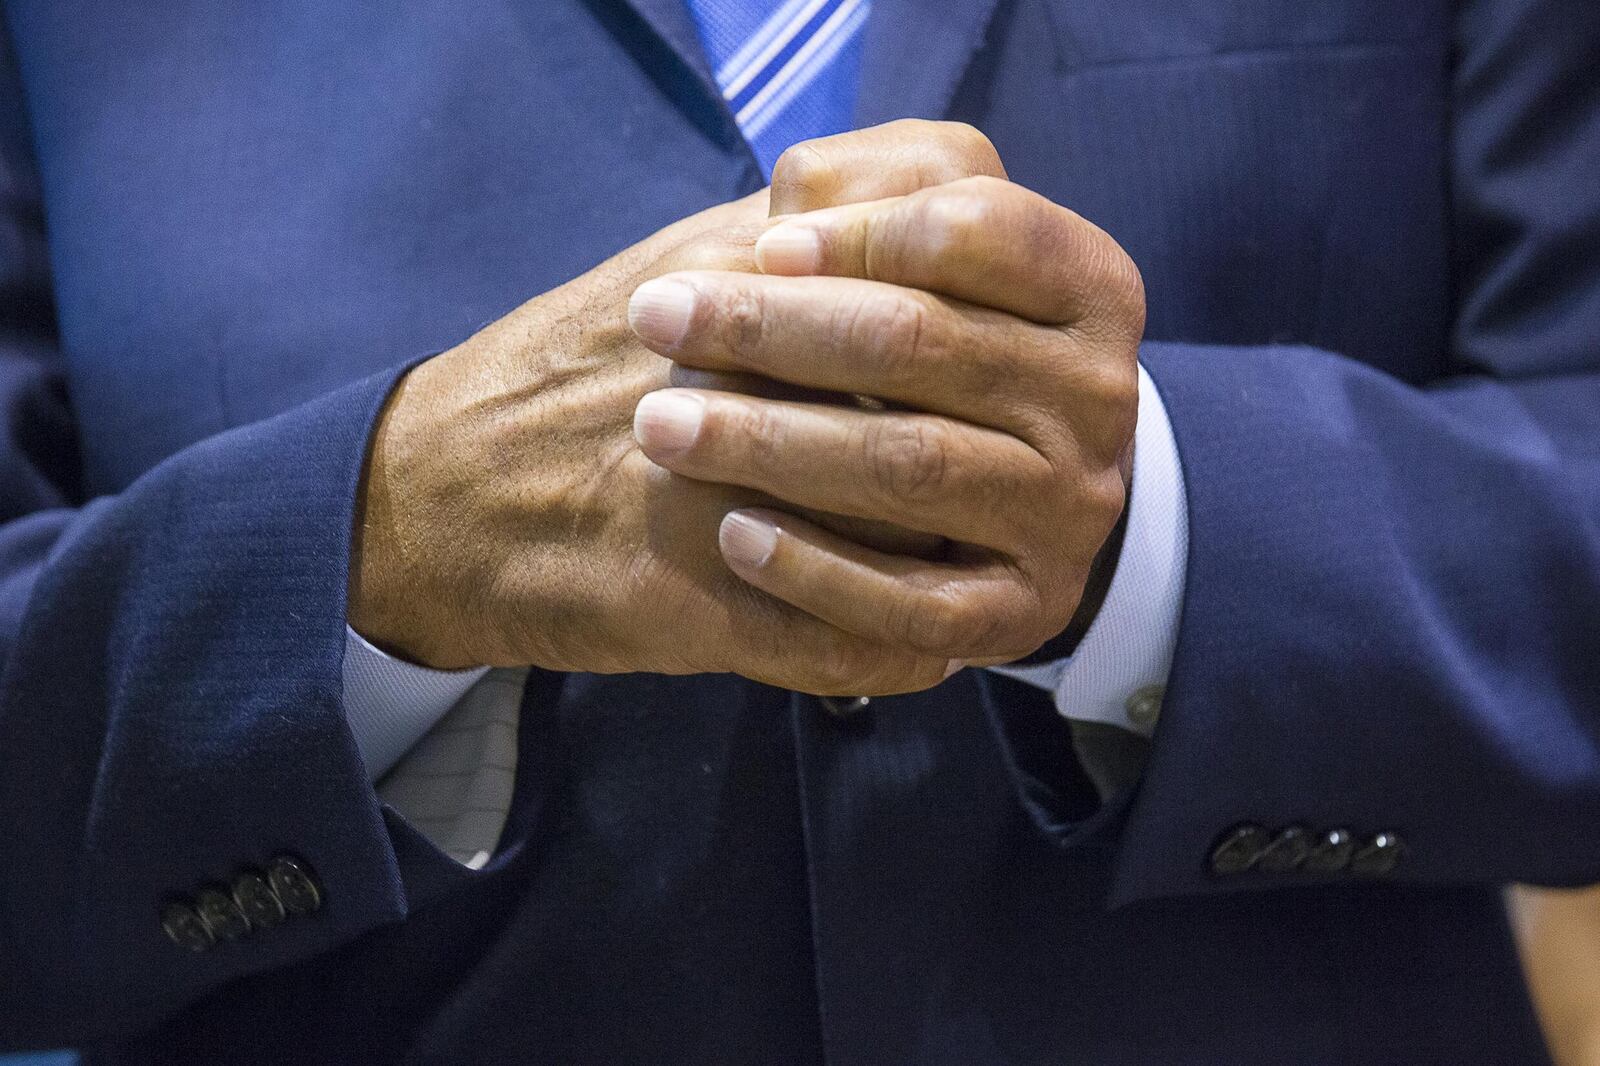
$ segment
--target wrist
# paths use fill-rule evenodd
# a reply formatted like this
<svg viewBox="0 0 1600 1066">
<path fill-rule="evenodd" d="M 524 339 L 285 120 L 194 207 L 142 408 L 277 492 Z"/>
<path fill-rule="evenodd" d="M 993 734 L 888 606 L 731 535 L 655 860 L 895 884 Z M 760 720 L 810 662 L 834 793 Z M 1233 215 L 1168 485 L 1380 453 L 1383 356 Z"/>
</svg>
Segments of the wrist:
<svg viewBox="0 0 1600 1066">
<path fill-rule="evenodd" d="M 349 562 L 346 622 L 358 635 L 386 654 L 435 670 L 454 670 L 479 665 L 455 639 L 462 632 L 458 626 L 439 625 L 442 606 L 450 601 L 430 589 L 428 568 L 416 566 L 418 555 L 406 548 L 409 527 L 418 517 L 400 502 L 398 488 L 402 482 L 407 453 L 407 402 L 420 387 L 415 370 L 400 379 L 376 420 L 357 491 Z"/>
</svg>

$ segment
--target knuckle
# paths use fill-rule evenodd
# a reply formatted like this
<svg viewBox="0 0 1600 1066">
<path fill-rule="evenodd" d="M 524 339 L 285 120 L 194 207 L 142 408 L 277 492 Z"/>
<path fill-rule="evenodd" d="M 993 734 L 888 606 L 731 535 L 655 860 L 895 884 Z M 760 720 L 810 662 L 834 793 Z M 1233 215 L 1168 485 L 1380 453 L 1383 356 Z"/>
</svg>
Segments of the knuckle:
<svg viewBox="0 0 1600 1066">
<path fill-rule="evenodd" d="M 989 201 L 1014 195 L 1020 191 L 1020 187 L 1003 178 L 988 174 L 975 174 L 951 183 L 949 187 L 952 191 Z"/>
<path fill-rule="evenodd" d="M 996 398 L 1017 396 L 1025 401 L 1049 403 L 1048 393 L 1060 373 L 1059 340 L 1029 328 L 985 336 L 981 342 L 960 343 L 958 333 L 952 339 L 946 362 L 961 374 L 971 394 Z"/>
<path fill-rule="evenodd" d="M 940 132 L 944 127 L 959 124 L 951 122 L 912 117 L 907 117 L 892 120 L 881 125 L 880 130 L 894 139 L 916 143 L 926 140 Z"/>
<path fill-rule="evenodd" d="M 1079 546 L 1072 550 L 1085 552 L 1085 563 L 1094 555 L 1116 524 L 1126 506 L 1127 496 L 1126 486 L 1119 471 L 1113 468 L 1106 468 L 1096 473 L 1083 476 L 1071 493 L 1073 511 L 1078 517 L 1078 529 L 1068 541 Z"/>
<path fill-rule="evenodd" d="M 771 183 L 775 190 L 781 190 L 790 196 L 804 194 L 803 199 L 814 202 L 826 201 L 839 184 L 840 176 L 837 167 L 816 141 L 803 141 L 785 150 L 774 164 Z"/>
<path fill-rule="evenodd" d="M 1064 613 L 1052 601 L 1052 594 L 1028 578 L 1019 569 L 1013 571 L 1008 580 L 1008 592 L 999 611 L 987 650 L 992 654 L 1015 659 L 1031 653 L 1064 628 L 1071 615 L 1071 606 Z"/>
<path fill-rule="evenodd" d="M 978 179 L 964 179 L 944 187 L 941 193 L 929 198 L 924 209 L 924 223 L 938 248 L 945 249 L 967 245 L 991 228 L 995 220 L 995 206 L 992 200 L 977 189 L 970 187 L 968 183 Z"/>
<path fill-rule="evenodd" d="M 1127 357 L 1116 356 L 1098 361 L 1095 387 L 1104 409 L 1123 415 L 1136 415 L 1139 399 L 1138 363 L 1131 348 Z"/>
<path fill-rule="evenodd" d="M 1030 528 L 1038 515 L 1040 495 L 1049 491 L 1052 471 L 1047 460 L 1036 456 L 1037 462 L 1026 464 L 1016 461 L 996 462 L 986 469 L 981 477 L 972 479 L 978 506 L 1020 530 Z"/>
<path fill-rule="evenodd" d="M 917 213 L 897 208 L 882 212 L 875 212 L 862 222 L 858 231 L 859 259 L 851 264 L 859 272 L 859 276 L 869 280 L 898 282 L 904 279 L 906 269 L 912 260 L 912 252 L 907 248 L 908 241 L 922 223 Z"/>
<path fill-rule="evenodd" d="M 865 654 L 858 639 L 842 633 L 827 635 L 813 652 L 811 661 L 805 667 L 818 695 L 858 695 L 871 673 L 870 657 Z"/>
<path fill-rule="evenodd" d="M 991 646 L 1000 627 L 1000 620 L 980 602 L 960 588 L 946 585 L 931 591 L 906 613 L 903 635 L 905 644 L 928 654 L 952 657 L 966 656 Z"/>
<path fill-rule="evenodd" d="M 873 293 L 848 307 L 835 329 L 835 339 L 841 350 L 856 352 L 865 357 L 881 374 L 892 380 L 903 380 L 913 375 L 916 367 L 925 360 L 932 333 L 931 310 L 925 300 L 909 293 Z"/>
<path fill-rule="evenodd" d="M 873 648 L 851 681 L 850 694 L 871 695 L 900 693 L 928 687 L 928 682 L 924 680 L 928 676 L 927 659 L 907 649 L 877 646 Z"/>
<path fill-rule="evenodd" d="M 754 265 L 754 246 L 766 229 L 765 223 L 752 221 L 723 227 L 714 234 L 714 246 L 723 270 L 751 270 Z"/>
<path fill-rule="evenodd" d="M 780 468 L 785 451 L 785 422 L 773 405 L 761 402 L 740 402 L 737 407 L 738 413 L 723 430 L 722 435 L 736 438 L 737 446 L 755 471 L 770 472 Z"/>
<path fill-rule="evenodd" d="M 958 123 L 966 142 L 966 156 L 971 169 L 977 174 L 986 174 L 992 178 L 1005 178 L 1005 163 L 1000 162 L 1000 151 L 981 129 L 975 126 Z"/>
<path fill-rule="evenodd" d="M 951 449 L 948 432 L 936 422 L 922 418 L 910 419 L 890 416 L 872 420 L 864 438 L 868 467 L 878 491 L 893 501 L 919 502 L 941 495 L 950 477 Z"/>
<path fill-rule="evenodd" d="M 1007 213 L 1014 213 L 1011 201 L 1018 187 L 987 174 L 962 178 L 939 187 L 923 201 L 918 224 L 927 235 L 928 244 L 937 254 L 982 246 L 988 237 L 1007 221 Z"/>
<path fill-rule="evenodd" d="M 713 271 L 727 268 L 731 261 L 730 242 L 718 234 L 709 234 L 687 242 L 676 250 L 665 265 L 666 272 L 687 271 Z"/>
<path fill-rule="evenodd" d="M 903 118 L 886 123 L 879 128 L 884 136 L 880 149 L 893 151 L 897 160 L 906 159 L 916 162 L 926 162 L 931 160 L 950 161 L 958 154 L 954 151 L 960 136 L 958 130 L 966 124 L 951 121 L 916 118 Z"/>
<path fill-rule="evenodd" d="M 1108 271 L 1108 288 L 1111 294 L 1114 308 L 1129 327 L 1129 332 L 1135 335 L 1142 334 L 1146 312 L 1146 298 L 1142 275 L 1132 258 L 1117 246 Z"/>
<path fill-rule="evenodd" d="M 1003 178 L 1005 173 L 997 150 L 990 139 L 975 126 L 962 122 L 946 122 L 940 124 L 942 131 L 949 140 L 965 167 L 968 175 L 976 176 L 983 175 Z"/>
<path fill-rule="evenodd" d="M 1139 405 L 1138 365 L 1136 358 L 1120 358 L 1098 359 L 1080 374 L 1074 390 L 1080 397 L 1093 397 L 1092 417 L 1083 424 L 1080 440 L 1095 459 L 1108 460 L 1116 458 L 1132 439 L 1136 430 Z"/>
<path fill-rule="evenodd" d="M 717 271 L 747 269 L 753 262 L 753 249 L 756 241 L 764 231 L 765 226 L 757 221 L 719 226 L 696 235 L 679 246 L 670 257 L 672 269 Z"/>
<path fill-rule="evenodd" d="M 1101 477 L 1095 478 L 1086 490 L 1087 508 L 1099 516 L 1107 530 L 1114 526 L 1127 504 L 1127 487 L 1119 472 L 1113 469 L 1105 472 Z"/>
<path fill-rule="evenodd" d="M 975 127 L 965 122 L 906 119 L 892 124 L 894 133 L 907 143 L 902 151 L 908 163 L 916 168 L 916 186 L 922 189 L 977 175 L 1005 175 L 997 152 L 987 137 Z"/>
<path fill-rule="evenodd" d="M 993 146 L 988 137 L 975 126 L 967 122 L 951 120 L 940 123 L 943 129 L 962 140 L 970 146 L 982 146 L 993 151 Z"/>
<path fill-rule="evenodd" d="M 868 671 L 857 683 L 855 692 L 866 695 L 907 693 L 931 688 L 944 679 L 943 665 L 948 657 L 932 657 L 905 650 L 880 649 L 874 658 Z"/>
<path fill-rule="evenodd" d="M 1107 320 L 1117 335 L 1139 337 L 1143 332 L 1146 310 L 1145 290 L 1142 275 L 1135 262 L 1118 243 L 1103 231 L 1095 229 L 1095 249 L 1090 257 L 1091 275 L 1097 279 L 1098 304 L 1103 308 Z"/>
<path fill-rule="evenodd" d="M 879 684 L 885 692 L 903 693 L 921 691 L 937 686 L 946 678 L 945 667 L 950 657 L 942 656 L 932 657 L 911 652 L 886 658 L 885 666 L 888 678 Z"/>
<path fill-rule="evenodd" d="M 764 297 L 758 289 L 744 285 L 736 285 L 727 289 L 719 299 L 716 314 L 718 340 L 726 352 L 741 363 L 752 361 L 763 348 L 767 317 Z"/>
</svg>

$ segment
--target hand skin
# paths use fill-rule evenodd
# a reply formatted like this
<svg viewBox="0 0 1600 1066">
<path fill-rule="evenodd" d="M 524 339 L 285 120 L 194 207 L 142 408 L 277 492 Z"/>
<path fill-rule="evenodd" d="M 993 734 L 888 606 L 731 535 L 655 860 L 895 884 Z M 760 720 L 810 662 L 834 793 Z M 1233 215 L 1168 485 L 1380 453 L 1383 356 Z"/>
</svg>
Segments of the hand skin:
<svg viewBox="0 0 1600 1066">
<path fill-rule="evenodd" d="M 761 375 L 801 386 L 876 397 L 891 406 L 869 410 L 678 387 L 642 399 L 635 428 L 645 455 L 678 475 L 760 491 L 799 507 L 856 516 L 941 535 L 950 543 L 942 558 L 911 558 L 858 543 L 782 508 L 748 508 L 729 514 L 718 531 L 724 559 L 749 584 L 846 631 L 927 656 L 976 663 L 1013 662 L 1063 630 L 1075 614 L 1101 549 L 1124 510 L 1137 412 L 1137 348 L 1145 321 L 1142 284 L 1133 263 L 1109 237 L 1071 212 L 1001 178 L 976 176 L 892 198 L 791 217 L 759 238 L 754 251 L 763 275 L 695 270 L 655 279 L 633 295 L 634 327 L 654 350 L 694 369 Z"/>
<path fill-rule="evenodd" d="M 735 672 L 772 684 L 822 694 L 880 694 L 933 686 L 959 661 L 1009 661 L 1061 630 L 1073 613 L 1095 554 L 1122 509 L 1136 395 L 1133 358 L 1143 313 L 1137 274 L 1108 238 L 1072 215 L 1005 182 L 995 152 L 975 130 L 950 124 L 898 123 L 793 148 L 775 170 L 770 211 L 781 216 L 834 204 L 856 204 L 803 218 L 823 239 L 812 262 L 782 224 L 759 246 L 770 204 L 763 193 L 678 222 L 574 281 L 536 299 L 405 377 L 380 418 L 361 491 L 348 618 L 368 639 L 430 666 L 519 665 L 597 672 Z M 673 450 L 660 402 L 678 397 L 706 414 L 690 446 Z M 679 337 L 661 289 L 639 286 L 668 274 L 694 291 L 694 306 Z M 766 529 L 778 530 L 771 551 L 749 551 Z M 850 394 L 887 401 L 863 410 Z"/>
<path fill-rule="evenodd" d="M 839 399 L 746 376 L 685 371 L 645 348 L 627 325 L 628 298 L 642 281 L 678 269 L 754 271 L 753 242 L 768 224 L 768 195 L 764 192 L 678 222 L 562 287 L 537 297 L 459 346 L 415 368 L 401 382 L 380 414 L 358 496 L 347 619 L 366 638 L 413 661 L 436 667 L 533 664 L 562 671 L 687 673 L 733 671 L 770 683 L 817 693 L 889 692 L 928 687 L 946 675 L 947 662 L 853 636 L 754 590 L 730 572 L 717 553 L 717 527 L 729 509 L 774 502 L 759 492 L 681 479 L 644 459 L 632 438 L 633 411 L 642 395 L 676 381 L 819 399 Z M 773 202 L 790 207 L 899 195 L 932 181 L 1000 171 L 993 149 L 976 131 L 946 124 L 904 122 L 798 147 L 775 169 Z M 811 517 L 885 547 L 929 540 L 906 532 L 812 512 Z M 866 170 L 851 159 L 894 157 L 902 166 Z"/>
</svg>

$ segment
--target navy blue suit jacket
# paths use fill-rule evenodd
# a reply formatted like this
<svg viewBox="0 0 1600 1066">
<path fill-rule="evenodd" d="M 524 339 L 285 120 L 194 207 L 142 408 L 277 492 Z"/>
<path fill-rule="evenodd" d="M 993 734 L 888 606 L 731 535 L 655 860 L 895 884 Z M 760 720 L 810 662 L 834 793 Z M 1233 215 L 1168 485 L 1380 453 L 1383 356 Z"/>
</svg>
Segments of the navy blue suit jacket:
<svg viewBox="0 0 1600 1066">
<path fill-rule="evenodd" d="M 1600 6 L 1589 0 L 875 0 L 858 119 L 957 116 L 990 134 L 1015 178 L 1105 226 L 1143 267 L 1151 304 L 1144 360 L 1165 395 L 1186 472 L 1192 541 L 1179 654 L 1143 781 L 1101 806 L 1087 790 L 1052 710 L 1021 686 L 972 672 L 839 724 L 806 698 L 728 677 L 534 676 L 525 708 L 517 800 L 501 852 L 484 872 L 456 867 L 373 795 L 339 706 L 351 504 L 372 418 L 402 368 L 679 217 L 759 187 L 759 170 L 713 92 L 678 0 L 421 0 L 410 4 L 9 0 L 0 183 L 0 1047 L 84 1043 L 101 1062 L 990 1063 L 1522 1063 L 1542 1058 L 1494 885 L 1600 880 Z M 308 859 L 327 890 L 321 913 L 200 955 L 169 944 L 156 919 L 162 900 L 287 850 Z M 1399 832 L 1409 849 L 1392 873 L 1209 874 L 1212 843 L 1238 823 Z"/>
</svg>

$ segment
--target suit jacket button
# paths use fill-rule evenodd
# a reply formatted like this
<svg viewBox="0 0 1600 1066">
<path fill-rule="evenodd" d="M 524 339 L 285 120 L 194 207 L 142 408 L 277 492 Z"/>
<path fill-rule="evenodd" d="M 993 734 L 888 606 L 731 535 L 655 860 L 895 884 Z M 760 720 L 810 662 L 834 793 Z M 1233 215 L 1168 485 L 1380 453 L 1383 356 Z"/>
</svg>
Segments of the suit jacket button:
<svg viewBox="0 0 1600 1066">
<path fill-rule="evenodd" d="M 1353 873 L 1368 876 L 1381 876 L 1392 872 L 1401 860 L 1405 849 L 1404 843 L 1398 835 L 1392 832 L 1380 832 L 1371 837 L 1367 843 L 1353 854 L 1350 861 L 1350 868 Z"/>
<path fill-rule="evenodd" d="M 240 910 L 253 926 L 264 929 L 276 926 L 284 920 L 286 913 L 283 903 L 272 889 L 264 875 L 254 870 L 247 870 L 236 876 L 231 886 L 231 896 Z"/>
<path fill-rule="evenodd" d="M 308 865 L 296 857 L 284 854 L 272 860 L 267 869 L 268 883 L 286 911 L 293 915 L 309 915 L 321 908 L 323 901 L 323 891 L 320 883 Z"/>
<path fill-rule="evenodd" d="M 1325 831 L 1316 837 L 1301 867 L 1302 871 L 1314 873 L 1335 873 L 1344 870 L 1348 865 L 1354 850 L 1354 838 L 1348 830 L 1335 828 Z"/>
<path fill-rule="evenodd" d="M 846 696 L 840 697 L 822 696 L 818 698 L 827 712 L 832 716 L 839 719 L 847 719 L 857 716 L 867 708 L 871 702 L 870 697 L 861 696 L 853 697 Z"/>
<path fill-rule="evenodd" d="M 245 915 L 227 891 L 219 887 L 207 886 L 195 895 L 195 910 L 218 940 L 234 940 L 250 933 L 250 924 Z"/>
<path fill-rule="evenodd" d="M 1210 869 L 1213 875 L 1226 876 L 1245 872 L 1253 867 L 1269 844 L 1269 837 L 1266 831 L 1258 825 L 1246 824 L 1238 826 L 1224 834 L 1214 846 L 1210 856 Z"/>
<path fill-rule="evenodd" d="M 163 932 L 177 946 L 193 952 L 203 952 L 214 946 L 215 936 L 191 904 L 181 901 L 175 901 L 167 904 L 161 911 L 160 919 Z"/>
<path fill-rule="evenodd" d="M 1257 861 L 1257 869 L 1267 873 L 1282 874 L 1293 872 L 1304 862 L 1311 850 L 1310 837 L 1306 830 L 1298 826 L 1290 826 L 1279 831 Z"/>
</svg>

